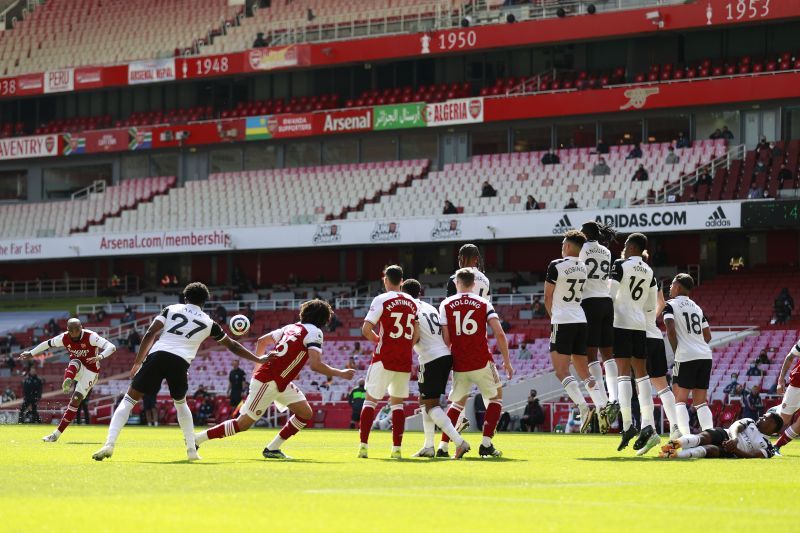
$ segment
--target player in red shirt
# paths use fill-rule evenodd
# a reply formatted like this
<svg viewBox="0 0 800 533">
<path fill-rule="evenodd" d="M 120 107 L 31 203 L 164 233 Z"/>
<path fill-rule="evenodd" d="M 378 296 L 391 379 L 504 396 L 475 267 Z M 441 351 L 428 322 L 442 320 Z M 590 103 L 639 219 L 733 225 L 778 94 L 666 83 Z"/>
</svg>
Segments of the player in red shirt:
<svg viewBox="0 0 800 533">
<path fill-rule="evenodd" d="M 56 442 L 60 436 L 75 418 L 79 406 L 91 390 L 98 378 L 100 361 L 110 356 L 117 349 L 114 345 L 91 330 L 82 328 L 81 322 L 76 318 L 70 318 L 67 323 L 67 332 L 56 336 L 49 340 L 41 343 L 31 350 L 22 352 L 19 358 L 25 360 L 53 348 L 63 347 L 68 351 L 70 360 L 65 371 L 62 387 L 64 394 L 70 394 L 74 385 L 71 399 L 63 416 L 56 430 L 41 439 L 46 442 Z"/>
<path fill-rule="evenodd" d="M 492 330 L 503 359 L 503 366 L 509 380 L 513 376 L 514 370 L 510 361 L 507 340 L 498 316 L 490 302 L 472 293 L 476 275 L 469 269 L 460 269 L 456 274 L 456 282 L 457 294 L 446 299 L 440 305 L 440 322 L 443 328 L 443 336 L 445 344 L 450 346 L 453 357 L 453 384 L 449 397 L 452 402 L 468 395 L 473 384 L 477 385 L 487 405 L 484 421 L 482 442 L 479 448 L 479 456 L 484 457 L 499 457 L 503 453 L 493 447 L 492 440 L 502 410 L 502 385 L 494 364 L 493 357 L 488 345 L 487 326 Z M 455 423 L 459 412 L 452 408 L 447 410 L 451 421 Z"/>
<path fill-rule="evenodd" d="M 403 280 L 403 269 L 397 265 L 391 265 L 384 270 L 383 282 L 386 292 L 374 298 L 362 327 L 363 336 L 377 345 L 365 380 L 366 398 L 361 411 L 359 458 L 368 458 L 368 439 L 375 416 L 376 405 L 388 392 L 392 418 L 393 444 L 391 458 L 401 459 L 401 446 L 405 423 L 404 401 L 409 395 L 409 383 L 412 367 L 412 350 L 419 338 L 416 302 L 408 295 L 400 291 Z M 375 326 L 380 326 L 378 335 L 373 330 Z"/>
<path fill-rule="evenodd" d="M 301 390 L 292 382 L 308 361 L 311 369 L 328 377 L 339 377 L 350 380 L 355 376 L 355 369 L 341 370 L 330 367 L 321 360 L 323 337 L 321 329 L 329 323 L 332 313 L 330 305 L 324 301 L 316 299 L 301 304 L 299 321 L 271 332 L 258 339 L 255 350 L 256 354 L 265 353 L 268 345 L 275 344 L 266 361 L 256 368 L 250 381 L 249 394 L 237 418 L 226 421 L 195 435 L 195 441 L 198 446 L 207 440 L 228 437 L 247 430 L 264 414 L 273 402 L 281 411 L 290 410 L 292 415 L 278 434 L 263 451 L 263 456 L 268 459 L 291 459 L 279 449 L 284 442 L 305 427 L 312 417 L 312 410 Z"/>
</svg>

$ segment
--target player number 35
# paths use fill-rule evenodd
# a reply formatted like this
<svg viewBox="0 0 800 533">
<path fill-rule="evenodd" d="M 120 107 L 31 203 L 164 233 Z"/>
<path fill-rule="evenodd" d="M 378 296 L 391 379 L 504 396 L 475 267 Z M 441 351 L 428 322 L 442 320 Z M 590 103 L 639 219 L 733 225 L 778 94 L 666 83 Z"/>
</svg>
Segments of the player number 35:
<svg viewBox="0 0 800 533">
<path fill-rule="evenodd" d="M 389 336 L 394 339 L 402 337 L 409 340 L 413 339 L 413 315 L 405 315 L 407 320 L 405 326 L 402 323 L 403 313 L 391 313 L 390 316 L 394 321 L 394 326 L 393 331 L 390 332 Z"/>
</svg>

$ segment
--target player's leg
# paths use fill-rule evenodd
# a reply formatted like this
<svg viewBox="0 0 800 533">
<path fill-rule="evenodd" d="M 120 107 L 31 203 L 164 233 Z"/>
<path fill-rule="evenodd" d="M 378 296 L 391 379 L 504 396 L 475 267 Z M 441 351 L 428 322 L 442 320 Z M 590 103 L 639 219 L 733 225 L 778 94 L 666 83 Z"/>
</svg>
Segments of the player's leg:
<svg viewBox="0 0 800 533">
<path fill-rule="evenodd" d="M 785 428 L 774 445 L 777 448 L 781 448 L 793 440 L 800 436 L 800 418 L 792 422 L 794 416 L 800 408 L 800 388 L 790 384 L 786 389 L 781 403 L 780 412 Z"/>
<path fill-rule="evenodd" d="M 672 436 L 678 437 L 679 433 L 676 416 L 675 397 L 669 385 L 666 375 L 668 369 L 664 342 L 663 339 L 656 339 L 647 339 L 647 350 L 648 354 L 647 365 L 647 372 L 650 377 L 651 386 L 656 392 L 661 401 L 664 412 L 667 418 L 669 428 Z M 658 427 L 656 432 L 661 433 L 662 428 Z"/>
<path fill-rule="evenodd" d="M 365 379 L 366 398 L 362 407 L 359 433 L 360 437 L 359 458 L 367 458 L 368 454 L 367 450 L 370 433 L 375 417 L 377 404 L 386 394 L 388 387 L 388 374 L 385 370 L 381 362 L 375 362 L 369 366 Z"/>
<path fill-rule="evenodd" d="M 209 440 L 225 438 L 247 430 L 264 414 L 275 399 L 279 392 L 274 381 L 264 383 L 253 377 L 250 382 L 250 393 L 238 416 L 234 419 L 229 419 L 206 430 L 193 435 L 195 444 L 199 446 Z"/>
<path fill-rule="evenodd" d="M 196 448 L 193 417 L 186 401 L 186 397 L 188 390 L 188 372 L 189 364 L 183 358 L 170 354 L 164 354 L 163 358 L 164 372 L 169 391 L 175 407 L 179 426 L 183 434 L 186 448 L 187 456 L 190 461 L 195 461 L 200 459 Z"/>
<path fill-rule="evenodd" d="M 452 425 L 456 427 L 457 422 L 462 415 L 464 410 L 465 402 L 464 398 L 468 398 L 472 383 L 469 379 L 467 372 L 457 372 L 453 371 L 453 384 L 448 398 L 450 403 L 446 414 Z M 442 433 L 441 439 L 437 453 L 437 457 L 449 457 L 449 445 L 450 439 L 447 434 Z"/>
<path fill-rule="evenodd" d="M 493 445 L 492 439 L 495 433 L 502 411 L 502 385 L 496 369 L 494 363 L 490 361 L 484 369 L 474 371 L 469 373 L 473 381 L 481 392 L 482 398 L 489 398 L 484 419 L 482 440 L 479 450 L 480 457 L 498 457 L 502 455 L 502 452 L 496 449 Z"/>
<path fill-rule="evenodd" d="M 83 367 L 82 363 L 76 359 L 72 359 L 65 369 L 62 385 L 62 389 L 65 394 L 70 394 L 72 386 L 77 380 L 77 376 Z"/>
<path fill-rule="evenodd" d="M 306 427 L 311 420 L 313 415 L 313 411 L 302 392 L 292 382 L 288 388 L 282 393 L 277 396 L 276 402 L 287 407 L 292 414 L 281 430 L 265 448 L 262 453 L 265 458 L 270 459 L 291 459 L 291 457 L 285 455 L 280 449 L 281 445 L 290 438 Z"/>
<path fill-rule="evenodd" d="M 714 445 L 707 445 L 705 446 L 698 446 L 693 448 L 677 450 L 674 456 L 675 458 L 686 459 L 695 458 L 693 459 L 708 458 L 718 458 L 722 456 L 722 451 L 721 447 Z"/>
<path fill-rule="evenodd" d="M 108 433 L 106 441 L 103 447 L 92 455 L 93 459 L 101 461 L 112 456 L 115 445 L 121 431 L 127 422 L 133 408 L 139 400 L 143 397 L 144 393 L 134 387 L 150 387 L 148 391 L 155 387 L 156 392 L 160 386 L 160 377 L 156 381 L 154 372 L 137 380 L 144 370 L 144 365 L 135 377 L 125 396 L 115 410 L 110 421 Z"/>
<path fill-rule="evenodd" d="M 57 428 L 50 434 L 41 439 L 45 442 L 56 442 L 61 435 L 71 423 L 72 423 L 76 416 L 80 405 L 83 400 L 83 396 L 77 390 L 72 396 L 64 414 Z"/>
<path fill-rule="evenodd" d="M 572 363 L 590 396 L 598 413 L 598 421 L 600 432 L 604 434 L 607 433 L 609 424 L 606 410 L 608 399 L 602 379 L 602 371 L 598 380 L 591 374 L 586 356 L 587 350 L 588 329 L 585 324 L 575 324 L 570 326 L 573 331 L 571 351 L 572 357 Z M 582 413 L 582 426 L 581 430 L 585 433 L 589 431 L 594 411 L 590 409 L 586 413 Z M 598 364 L 597 371 L 601 370 Z"/>
<path fill-rule="evenodd" d="M 705 360 L 699 360 L 695 362 L 697 368 L 695 375 L 692 393 L 693 402 L 697 410 L 698 420 L 702 430 L 708 430 L 714 428 L 713 416 L 707 402 L 707 390 L 709 386 L 711 373 L 712 361 L 709 359 Z"/>
<path fill-rule="evenodd" d="M 790 425 L 786 427 L 777 440 L 774 445 L 775 447 L 779 449 L 787 444 L 793 440 L 797 439 L 800 435 L 800 417 Z"/>
<path fill-rule="evenodd" d="M 641 430 L 638 438 L 634 444 L 634 449 L 638 451 L 645 448 L 649 449 L 658 444 L 659 440 L 658 434 L 655 430 L 654 411 L 654 404 L 652 394 L 652 389 L 646 367 L 646 357 L 644 353 L 631 358 L 631 363 L 636 380 L 637 395 L 640 407 L 641 419 Z M 640 344 L 644 345 L 644 341 Z"/>
<path fill-rule="evenodd" d="M 445 356 L 436 359 L 424 365 L 420 374 L 422 378 L 419 384 L 423 422 L 425 433 L 425 446 L 414 456 L 423 457 L 433 457 L 435 453 L 433 446 L 433 434 L 437 425 L 441 428 L 442 432 L 460 448 L 464 448 L 462 454 L 469 450 L 469 443 L 464 447 L 464 440 L 458 432 L 450 418 L 442 409 L 439 403 L 441 395 L 445 393 L 448 379 L 452 368 L 452 356 Z"/>
<path fill-rule="evenodd" d="M 409 395 L 409 387 L 410 373 L 391 371 L 387 391 L 390 397 L 389 402 L 392 419 L 392 431 L 393 443 L 391 457 L 397 459 L 401 458 L 401 449 L 406 417 L 404 407 L 405 400 Z"/>
</svg>

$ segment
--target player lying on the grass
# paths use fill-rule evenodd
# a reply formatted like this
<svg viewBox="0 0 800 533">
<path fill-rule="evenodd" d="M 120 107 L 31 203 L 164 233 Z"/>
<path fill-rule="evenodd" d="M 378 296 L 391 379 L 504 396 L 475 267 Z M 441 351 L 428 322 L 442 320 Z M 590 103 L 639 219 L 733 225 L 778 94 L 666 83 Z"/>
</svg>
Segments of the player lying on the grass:
<svg viewBox="0 0 800 533">
<path fill-rule="evenodd" d="M 41 439 L 46 442 L 56 442 L 60 436 L 75 418 L 80 404 L 87 396 L 98 379 L 100 362 L 114 353 L 116 346 L 93 331 L 83 328 L 79 318 L 70 318 L 67 323 L 67 332 L 56 336 L 40 344 L 31 350 L 22 352 L 18 359 L 27 360 L 52 348 L 62 347 L 68 351 L 70 361 L 65 370 L 62 389 L 65 394 L 70 394 L 74 385 L 74 391 L 66 410 L 57 428 L 50 434 Z"/>
<path fill-rule="evenodd" d="M 756 421 L 746 418 L 736 421 L 727 429 L 719 427 L 706 430 L 696 435 L 688 434 L 670 442 L 663 447 L 659 457 L 666 458 L 770 458 L 775 455 L 775 449 L 766 436 L 777 433 L 783 425 L 781 418 L 777 413 L 767 413 Z"/>
<path fill-rule="evenodd" d="M 457 431 L 452 422 L 439 405 L 440 397 L 445 394 L 448 380 L 452 369 L 453 359 L 449 348 L 444 342 L 438 312 L 432 305 L 420 300 L 421 286 L 416 279 L 405 279 L 400 289 L 414 298 L 417 304 L 420 336 L 415 348 L 418 356 L 419 368 L 418 384 L 425 442 L 423 448 L 412 457 L 433 457 L 437 455 L 434 445 L 435 427 L 439 426 L 442 430 L 457 446 L 455 458 L 459 459 L 470 450 L 470 446 Z M 447 455 L 447 451 L 440 450 L 440 455 Z"/>
<path fill-rule="evenodd" d="M 132 380 L 126 395 L 115 410 L 111 420 L 105 445 L 91 457 L 98 461 L 111 457 L 118 437 L 136 403 L 145 395 L 155 395 L 160 390 L 162 381 L 166 379 L 176 410 L 178 423 L 184 435 L 187 456 L 190 461 L 199 460 L 195 444 L 192 414 L 186 402 L 186 394 L 188 390 L 188 369 L 203 341 L 210 337 L 239 357 L 258 363 L 266 359 L 257 357 L 238 342 L 228 337 L 219 325 L 201 310 L 210 297 L 209 289 L 202 283 L 196 282 L 187 285 L 183 292 L 184 304 L 169 305 L 154 319 L 143 338 L 130 374 Z"/>
<path fill-rule="evenodd" d="M 798 341 L 792 349 L 786 356 L 779 374 L 777 378 L 777 386 L 776 390 L 778 394 L 783 394 L 783 398 L 780 406 L 780 415 L 784 423 L 787 427 L 775 443 L 776 448 L 780 448 L 800 436 L 800 419 L 794 420 L 796 414 L 800 408 L 800 360 L 793 366 L 788 378 L 788 387 L 785 380 L 786 374 L 792 364 L 794 359 L 800 357 L 800 341 Z"/>
<path fill-rule="evenodd" d="M 249 394 L 237 418 L 226 421 L 193 436 L 197 446 L 211 439 L 225 438 L 247 430 L 254 425 L 274 402 L 281 411 L 290 410 L 292 414 L 277 436 L 263 449 L 263 456 L 268 459 L 277 458 L 284 459 L 289 458 L 279 448 L 284 442 L 305 427 L 311 419 L 313 412 L 302 391 L 292 382 L 308 361 L 312 370 L 329 377 L 354 378 L 354 369 L 340 370 L 331 367 L 321 361 L 323 337 L 321 329 L 329 323 L 332 313 L 330 305 L 324 301 L 316 299 L 303 303 L 300 309 L 299 322 L 287 325 L 259 338 L 255 350 L 256 354 L 264 353 L 270 344 L 274 344 L 264 363 L 255 370 L 250 382 Z"/>
</svg>

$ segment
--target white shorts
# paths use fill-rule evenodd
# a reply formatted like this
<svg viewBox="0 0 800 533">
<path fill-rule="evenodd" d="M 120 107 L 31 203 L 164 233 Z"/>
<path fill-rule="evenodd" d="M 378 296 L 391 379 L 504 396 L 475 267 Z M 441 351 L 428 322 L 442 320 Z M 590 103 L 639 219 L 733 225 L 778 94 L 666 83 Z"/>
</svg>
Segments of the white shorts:
<svg viewBox="0 0 800 533">
<path fill-rule="evenodd" d="M 370 365 L 367 371 L 365 382 L 365 387 L 367 394 L 373 398 L 381 400 L 387 393 L 391 397 L 406 399 L 409 395 L 409 388 L 410 372 L 402 372 L 385 370 L 382 362 L 375 362 Z"/>
<path fill-rule="evenodd" d="M 790 416 L 794 414 L 800 407 L 800 388 L 789 385 L 786 389 L 781 404 L 781 412 L 783 415 Z"/>
<path fill-rule="evenodd" d="M 254 420 L 260 419 L 266 412 L 273 402 L 281 412 L 287 411 L 288 405 L 307 400 L 303 393 L 294 383 L 290 383 L 283 392 L 280 391 L 275 381 L 264 383 L 256 379 L 251 379 L 250 383 L 249 394 L 240 412 L 247 415 Z"/>
<path fill-rule="evenodd" d="M 85 398 L 98 380 L 98 373 L 89 370 L 84 366 L 82 364 L 75 378 L 76 381 L 75 392 L 81 394 L 82 397 Z"/>
<path fill-rule="evenodd" d="M 502 385 L 493 362 L 488 362 L 485 368 L 466 372 L 453 372 L 453 385 L 449 395 L 449 401 L 457 401 L 468 396 L 471 390 L 473 384 L 477 386 L 486 403 L 495 396 Z"/>
</svg>

